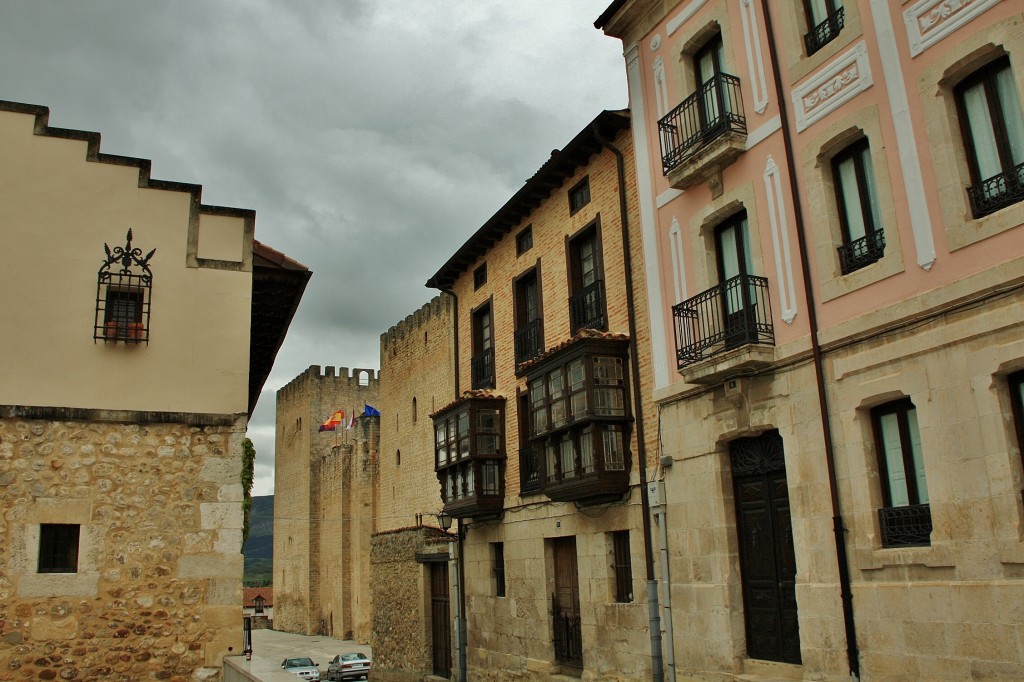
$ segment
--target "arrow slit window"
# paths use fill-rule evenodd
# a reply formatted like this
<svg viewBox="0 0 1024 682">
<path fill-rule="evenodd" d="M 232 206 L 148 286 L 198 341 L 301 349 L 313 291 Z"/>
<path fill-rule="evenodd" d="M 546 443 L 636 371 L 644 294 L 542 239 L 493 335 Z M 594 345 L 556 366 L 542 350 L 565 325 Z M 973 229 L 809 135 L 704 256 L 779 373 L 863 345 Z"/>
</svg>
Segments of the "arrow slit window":
<svg viewBox="0 0 1024 682">
<path fill-rule="evenodd" d="M 133 235 L 129 228 L 124 247 L 111 248 L 104 243 L 105 257 L 97 275 L 96 311 L 94 325 L 94 342 L 134 344 L 149 343 L 152 284 L 153 276 L 148 263 L 155 252 L 155 248 L 143 257 L 141 249 L 132 245 Z"/>
</svg>

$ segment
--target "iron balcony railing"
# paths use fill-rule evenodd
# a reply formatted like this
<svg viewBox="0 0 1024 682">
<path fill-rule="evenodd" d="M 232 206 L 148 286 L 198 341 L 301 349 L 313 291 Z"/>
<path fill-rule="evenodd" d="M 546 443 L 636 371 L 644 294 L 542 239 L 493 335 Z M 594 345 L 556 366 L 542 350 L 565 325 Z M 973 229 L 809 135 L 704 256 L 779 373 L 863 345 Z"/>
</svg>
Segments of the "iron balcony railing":
<svg viewBox="0 0 1024 682">
<path fill-rule="evenodd" d="M 871 264 L 881 259 L 884 254 L 885 246 L 885 238 L 883 230 L 874 230 L 863 237 L 838 247 L 837 251 L 839 256 L 842 274 L 847 274 Z"/>
<path fill-rule="evenodd" d="M 883 547 L 889 547 L 930 546 L 930 536 L 932 529 L 932 522 L 929 504 L 881 508 L 878 511 Z"/>
<path fill-rule="evenodd" d="M 1018 202 L 1024 201 L 1024 163 L 1007 171 L 971 186 L 967 190 L 974 218 L 979 218 Z"/>
<path fill-rule="evenodd" d="M 660 120 L 658 124 L 662 150 L 663 172 L 667 175 L 703 147 L 727 132 L 746 133 L 746 124 L 743 110 L 739 77 L 719 72 L 679 105 Z"/>
<path fill-rule="evenodd" d="M 678 369 L 745 344 L 775 345 L 767 278 L 750 275 L 738 275 L 673 307 Z"/>
<path fill-rule="evenodd" d="M 471 369 L 472 389 L 478 389 L 492 388 L 495 386 L 494 371 L 494 360 L 493 349 L 487 349 L 475 355 L 471 359 Z"/>
<path fill-rule="evenodd" d="M 598 280 L 583 289 L 578 293 L 570 297 L 569 304 L 571 335 L 582 329 L 606 330 L 607 326 L 605 314 L 605 293 L 603 280 Z"/>
<path fill-rule="evenodd" d="M 845 15 L 845 7 L 839 7 L 836 12 L 826 17 L 826 19 L 811 29 L 811 31 L 805 35 L 805 45 L 808 56 L 812 55 L 836 37 L 844 27 Z"/>
<path fill-rule="evenodd" d="M 515 361 L 517 365 L 532 359 L 540 355 L 543 349 L 543 321 L 539 318 L 518 327 L 514 333 L 514 343 Z"/>
</svg>

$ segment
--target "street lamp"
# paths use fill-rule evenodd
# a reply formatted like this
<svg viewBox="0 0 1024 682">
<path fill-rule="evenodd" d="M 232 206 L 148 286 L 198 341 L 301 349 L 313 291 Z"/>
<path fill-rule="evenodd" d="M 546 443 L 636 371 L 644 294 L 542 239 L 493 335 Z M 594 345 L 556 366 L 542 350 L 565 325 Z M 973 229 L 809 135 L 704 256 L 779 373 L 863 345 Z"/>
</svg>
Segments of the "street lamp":
<svg viewBox="0 0 1024 682">
<path fill-rule="evenodd" d="M 459 517 L 456 532 L 456 554 L 454 587 L 456 594 L 456 605 L 457 637 L 456 644 L 458 659 L 458 676 L 459 682 L 467 682 L 467 664 L 466 649 L 467 645 L 466 630 L 467 625 L 465 611 L 466 607 L 464 585 L 463 541 L 465 537 L 465 529 Z M 448 534 L 452 526 L 453 516 L 442 509 L 436 515 L 439 527 Z"/>
</svg>

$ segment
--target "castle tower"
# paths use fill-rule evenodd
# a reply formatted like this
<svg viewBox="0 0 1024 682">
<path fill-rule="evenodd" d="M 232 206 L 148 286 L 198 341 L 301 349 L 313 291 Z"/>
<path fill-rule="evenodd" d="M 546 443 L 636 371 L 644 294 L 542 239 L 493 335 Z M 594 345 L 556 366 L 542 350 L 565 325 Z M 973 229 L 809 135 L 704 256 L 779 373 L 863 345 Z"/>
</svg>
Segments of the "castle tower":
<svg viewBox="0 0 1024 682">
<path fill-rule="evenodd" d="M 274 556 L 275 629 L 304 634 L 324 634 L 343 637 L 352 635 L 353 621 L 345 596 L 346 579 L 338 571 L 349 570 L 353 518 L 357 516 L 370 522 L 372 510 L 345 498 L 353 491 L 347 483 L 356 472 L 369 471 L 376 449 L 377 417 L 364 417 L 364 405 L 379 406 L 378 374 L 373 369 L 321 367 L 313 365 L 278 391 L 275 478 Z M 320 425 L 340 409 L 346 417 L 334 431 L 320 431 Z M 356 417 L 353 427 L 349 428 L 353 413 Z"/>
</svg>

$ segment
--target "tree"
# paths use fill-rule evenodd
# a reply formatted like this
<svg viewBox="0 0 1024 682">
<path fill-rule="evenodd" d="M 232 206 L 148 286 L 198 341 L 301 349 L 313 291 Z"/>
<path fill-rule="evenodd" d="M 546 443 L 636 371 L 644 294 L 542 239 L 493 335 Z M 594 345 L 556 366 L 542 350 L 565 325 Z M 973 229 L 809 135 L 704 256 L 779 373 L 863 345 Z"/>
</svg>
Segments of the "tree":
<svg viewBox="0 0 1024 682">
<path fill-rule="evenodd" d="M 251 492 L 254 481 L 254 468 L 256 451 L 252 442 L 249 438 L 245 438 L 242 445 L 242 452 L 243 456 L 242 461 L 241 480 L 244 495 L 242 504 L 243 512 L 243 545 L 248 538 L 250 525 L 250 516 L 252 505 L 252 499 Z"/>
</svg>

